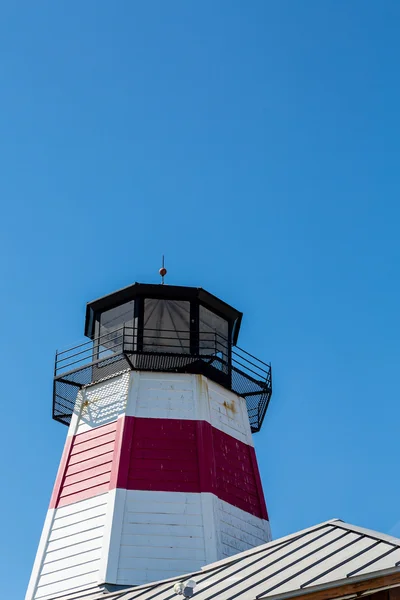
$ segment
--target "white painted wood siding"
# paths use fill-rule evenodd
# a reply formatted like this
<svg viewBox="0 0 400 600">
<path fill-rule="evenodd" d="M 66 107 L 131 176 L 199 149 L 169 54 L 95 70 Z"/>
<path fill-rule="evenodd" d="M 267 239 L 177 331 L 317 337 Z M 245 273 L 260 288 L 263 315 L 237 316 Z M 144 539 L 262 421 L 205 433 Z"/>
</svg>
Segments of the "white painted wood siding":
<svg viewBox="0 0 400 600">
<path fill-rule="evenodd" d="M 206 559 L 202 507 L 200 494 L 168 492 L 127 491 L 123 515 L 122 533 L 118 548 L 112 548 L 111 552 L 118 552 L 117 584 L 139 584 L 179 575 L 185 572 L 199 569 L 206 564 Z"/>
<path fill-rule="evenodd" d="M 204 565 L 266 542 L 270 539 L 268 523 L 207 493 L 117 490 L 49 511 L 26 600 L 50 600 L 51 596 L 103 582 L 125 585 L 141 584 L 201 569 Z M 80 391 L 68 435 L 80 434 L 114 421 L 123 415 L 139 417 L 202 420 L 241 442 L 252 445 L 252 438 L 244 399 L 200 375 L 143 372 L 131 371 L 87 387 Z"/>
<path fill-rule="evenodd" d="M 201 375 L 132 371 L 131 376 L 130 389 L 126 414 L 132 416 L 151 418 L 160 418 L 202 420 L 209 422 L 212 426 L 249 445 L 253 445 L 252 436 L 246 407 L 246 403 L 244 399 Z"/>
<path fill-rule="evenodd" d="M 26 600 L 36 600 L 50 598 L 54 594 L 95 585 L 98 581 L 99 564 L 102 552 L 104 527 L 106 519 L 108 493 L 53 510 L 52 521 L 48 530 L 47 539 L 43 545 L 42 552 L 42 558 L 38 567 L 36 582 L 26 596 Z"/>
<path fill-rule="evenodd" d="M 269 524 L 265 521 L 236 508 L 208 493 L 196 494 L 176 492 L 136 491 L 117 490 L 117 496 L 123 499 L 122 505 L 117 501 L 121 515 L 114 515 L 113 527 L 121 532 L 119 538 L 115 536 L 110 545 L 109 560 L 111 567 L 108 572 L 107 582 L 122 585 L 137 585 L 181 575 L 182 573 L 199 570 L 210 562 L 222 559 L 266 542 L 270 540 Z M 110 580 L 113 572 L 116 579 Z"/>
<path fill-rule="evenodd" d="M 114 421 L 121 415 L 125 414 L 128 395 L 128 388 L 130 380 L 130 372 L 127 372 L 102 382 L 85 387 L 78 393 L 73 416 L 69 430 L 68 435 L 74 435 L 82 433 Z"/>
<path fill-rule="evenodd" d="M 208 392 L 208 401 L 210 408 L 210 423 L 216 428 L 241 441 L 249 445 L 253 445 L 251 430 L 246 405 L 245 399 L 228 390 L 209 379 L 202 377 L 202 383 L 207 386 Z"/>
<path fill-rule="evenodd" d="M 219 534 L 219 543 L 220 543 L 217 560 L 222 559 L 266 543 L 271 541 L 271 534 L 269 522 L 248 513 L 220 499 L 213 496 L 216 507 L 217 521 L 217 526 Z"/>
<path fill-rule="evenodd" d="M 155 418 L 188 419 L 196 419 L 196 402 L 193 376 L 188 374 L 161 373 L 155 372 L 141 372 L 133 371 L 131 374 L 132 383 L 130 387 L 130 391 L 127 409 L 127 415 L 140 417 Z"/>
</svg>

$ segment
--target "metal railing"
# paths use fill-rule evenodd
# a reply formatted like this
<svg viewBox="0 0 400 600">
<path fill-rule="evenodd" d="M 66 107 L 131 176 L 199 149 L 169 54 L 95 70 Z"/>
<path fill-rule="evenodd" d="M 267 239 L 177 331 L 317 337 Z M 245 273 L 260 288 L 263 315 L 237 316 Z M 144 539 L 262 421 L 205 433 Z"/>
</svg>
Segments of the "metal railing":
<svg viewBox="0 0 400 600">
<path fill-rule="evenodd" d="M 247 406 L 251 427 L 254 432 L 260 429 L 272 392 L 272 379 L 271 366 L 238 347 L 230 344 L 228 340 L 217 332 L 196 332 L 169 330 L 141 329 L 125 326 L 78 345 L 56 353 L 54 375 L 53 418 L 66 424 L 70 422 L 78 390 L 83 387 L 109 378 L 124 371 L 135 370 L 199 373 L 204 375 L 245 398 Z"/>
</svg>

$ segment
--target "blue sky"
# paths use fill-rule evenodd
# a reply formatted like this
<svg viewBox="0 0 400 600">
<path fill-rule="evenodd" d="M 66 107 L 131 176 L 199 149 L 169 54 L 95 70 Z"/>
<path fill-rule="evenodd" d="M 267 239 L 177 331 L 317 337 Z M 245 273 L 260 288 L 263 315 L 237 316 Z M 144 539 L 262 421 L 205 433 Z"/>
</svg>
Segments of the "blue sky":
<svg viewBox="0 0 400 600">
<path fill-rule="evenodd" d="M 2 2 L 0 25 L 0 195 L 2 206 L 0 223 L 2 424 L 0 440 L 3 485 L 0 501 L 0 570 L 3 596 L 22 599 L 29 577 L 67 429 L 51 420 L 52 374 L 55 349 L 82 340 L 85 302 L 136 281 L 157 282 L 161 256 L 165 252 L 169 283 L 202 286 L 245 312 L 240 345 L 274 366 L 274 395 L 262 430 L 255 439 L 274 537 L 335 517 L 400 536 L 399 429 L 399 218 L 400 87 L 398 82 L 400 5 L 397 1 L 341 0 L 258 0 L 107 2 L 102 0 Z"/>
</svg>

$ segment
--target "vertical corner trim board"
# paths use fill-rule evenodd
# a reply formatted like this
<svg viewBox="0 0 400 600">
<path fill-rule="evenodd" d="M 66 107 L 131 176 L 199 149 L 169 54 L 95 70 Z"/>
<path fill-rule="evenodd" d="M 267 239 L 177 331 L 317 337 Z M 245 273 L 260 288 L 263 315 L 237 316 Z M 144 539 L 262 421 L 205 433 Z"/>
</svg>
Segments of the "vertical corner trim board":
<svg viewBox="0 0 400 600">
<path fill-rule="evenodd" d="M 214 427 L 207 421 L 183 419 L 134 417 L 121 417 L 116 421 L 71 437 L 65 448 L 49 508 L 56 508 L 98 495 L 115 488 L 138 490 L 194 493 L 208 492 L 236 507 L 267 521 L 268 516 L 253 446 L 249 445 Z"/>
</svg>

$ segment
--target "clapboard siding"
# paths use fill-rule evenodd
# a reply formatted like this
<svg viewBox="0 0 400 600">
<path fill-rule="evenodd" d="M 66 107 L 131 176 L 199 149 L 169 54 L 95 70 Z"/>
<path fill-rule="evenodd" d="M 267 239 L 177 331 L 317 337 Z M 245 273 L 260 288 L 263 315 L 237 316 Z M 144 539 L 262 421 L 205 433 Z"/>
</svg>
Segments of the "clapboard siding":
<svg viewBox="0 0 400 600">
<path fill-rule="evenodd" d="M 101 522 L 99 526 L 93 527 L 93 523 L 89 529 L 82 529 L 77 533 L 73 533 L 75 542 L 78 546 L 78 544 L 93 540 L 101 539 L 103 535 L 103 523 Z M 64 537 L 60 537 L 50 540 L 49 540 L 47 548 L 49 552 L 51 551 L 62 550 L 66 548 L 65 543 Z"/>
<path fill-rule="evenodd" d="M 54 523 L 65 522 L 64 520 L 70 516 L 76 517 L 79 513 L 83 513 L 82 516 L 89 511 L 93 512 L 93 510 L 103 506 L 105 501 L 105 495 L 97 497 L 94 497 L 78 504 L 63 507 L 62 510 L 58 510 L 55 512 Z"/>
<path fill-rule="evenodd" d="M 141 584 L 198 570 L 206 564 L 268 541 L 269 529 L 265 504 L 258 471 L 244 399 L 199 375 L 167 373 L 148 373 L 131 371 L 80 390 L 63 455 L 31 581 L 27 600 L 47 600 L 75 589 L 86 588 L 101 581 L 119 585 Z"/>
<path fill-rule="evenodd" d="M 55 520 L 53 524 L 52 530 L 55 531 L 62 530 L 60 531 L 65 531 L 65 527 L 70 526 L 75 526 L 77 519 L 77 515 L 74 514 L 70 514 L 61 519 Z M 97 518 L 102 516 L 104 510 L 103 505 L 100 505 L 82 512 L 81 519 L 88 522 L 92 519 Z"/>
<path fill-rule="evenodd" d="M 145 490 L 195 493 L 204 492 L 213 493 L 227 502 L 260 518 L 268 519 L 258 472 L 254 448 L 212 426 L 208 422 L 176 419 L 161 419 L 125 417 L 125 445 L 122 449 L 124 464 L 121 468 L 127 470 L 126 476 L 120 474 L 118 486 L 130 490 Z"/>
<path fill-rule="evenodd" d="M 217 520 L 220 538 L 220 558 L 228 557 L 243 551 L 265 543 L 271 540 L 269 522 L 250 514 L 220 499 L 216 498 L 215 500 Z"/>
<path fill-rule="evenodd" d="M 135 418 L 132 424 L 132 440 L 128 479 L 128 490 L 145 490 L 195 492 L 200 492 L 200 486 L 197 449 L 196 422 L 191 420 Z"/>
<path fill-rule="evenodd" d="M 87 449 L 87 451 L 80 447 L 80 451 L 70 457 L 68 464 L 69 466 L 74 465 L 79 465 L 75 468 L 74 472 L 79 471 L 82 467 L 82 462 L 102 457 L 107 454 L 111 459 L 114 448 L 114 438 L 108 441 L 102 440 L 103 443 L 95 446 L 96 451 L 95 456 L 93 452 L 93 447 Z M 91 463 L 87 463 L 88 465 Z"/>
<path fill-rule="evenodd" d="M 200 494 L 144 491 L 127 491 L 124 510 L 122 532 L 119 549 L 117 583 L 122 585 L 127 582 L 144 583 L 163 577 L 172 577 L 186 571 L 196 570 L 206 563 L 206 556 L 201 498 Z"/>
<path fill-rule="evenodd" d="M 105 492 L 110 489 L 112 468 L 116 468 L 117 472 L 113 486 L 117 485 L 133 490 L 175 491 L 192 493 L 211 492 L 230 503 L 257 516 L 267 518 L 266 510 L 253 447 L 202 420 L 197 421 L 188 419 L 126 417 L 73 436 L 66 450 L 67 456 L 63 458 L 64 468 L 59 475 L 58 492 L 53 495 L 51 507 L 64 506 Z M 125 444 L 121 452 L 121 463 L 116 465 L 114 451 L 118 427 L 128 429 L 124 432 Z M 228 402 L 226 395 L 221 395 L 219 406 L 235 414 L 241 414 L 238 408 L 227 408 Z M 185 380 L 177 391 L 183 393 L 191 376 Z M 210 395 L 219 395 L 219 390 L 211 387 Z M 126 477 L 119 474 L 127 465 L 128 470 Z M 202 397 L 208 387 L 202 382 Z M 144 384 L 152 380 L 138 380 Z M 165 380 L 159 379 L 159 386 Z"/>
<path fill-rule="evenodd" d="M 263 500 L 260 495 L 253 466 L 253 461 L 252 456 L 254 452 L 253 447 L 249 446 L 226 434 L 214 429 L 213 436 L 214 455 L 216 470 L 216 493 L 218 497 L 235 506 L 260 517 L 268 518 L 263 509 Z"/>
<path fill-rule="evenodd" d="M 247 444 L 253 444 L 249 420 L 247 413 L 246 402 L 242 397 L 201 375 L 192 375 L 185 373 L 149 373 L 133 371 L 131 375 L 130 389 L 126 411 L 126 415 L 146 418 L 163 419 L 183 419 L 208 421 L 211 425 Z"/>
<path fill-rule="evenodd" d="M 39 587 L 35 596 L 35 600 L 43 600 L 47 599 L 52 600 L 54 599 L 54 594 L 60 594 L 64 592 L 69 592 L 76 591 L 87 588 L 89 585 L 96 585 L 96 571 L 82 575 L 73 577 L 69 579 L 64 579 L 59 582 Z"/>
<path fill-rule="evenodd" d="M 74 544 L 66 547 L 62 546 L 59 550 L 53 549 L 49 549 L 47 563 L 48 561 L 49 565 L 57 563 L 62 559 L 63 559 L 83 553 L 88 553 L 94 550 L 98 550 L 99 546 L 99 538 L 102 537 L 101 534 L 99 536 L 89 540 Z"/>
<path fill-rule="evenodd" d="M 195 410 L 196 406 L 195 389 L 193 383 L 193 376 L 186 374 L 150 373 L 139 373 L 135 372 L 131 376 L 137 384 L 132 386 L 132 393 L 129 400 L 127 414 L 132 416 L 160 418 L 167 419 L 169 418 L 192 419 L 196 418 Z"/>
<path fill-rule="evenodd" d="M 80 585 L 87 585 L 97 583 L 99 563 L 102 551 L 103 536 L 107 510 L 107 494 L 92 498 L 71 505 L 59 508 L 54 511 L 54 516 L 43 558 L 36 591 L 33 597 L 38 599 L 67 590 Z"/>
<path fill-rule="evenodd" d="M 86 432 L 81 433 L 73 437 L 65 463 L 64 472 L 59 475 L 60 480 L 56 484 L 59 488 L 59 492 L 54 497 L 55 506 L 64 506 L 108 491 L 113 463 L 113 453 L 115 445 L 118 421 L 110 423 Z"/>
<path fill-rule="evenodd" d="M 126 491 L 121 537 L 115 548 L 118 557 L 117 576 L 117 584 L 139 584 L 164 578 L 178 576 L 183 573 L 201 569 L 213 557 L 218 560 L 269 541 L 270 533 L 268 522 L 231 505 L 211 494 L 145 491 Z M 210 515 L 214 515 L 215 534 L 210 536 Z"/>
<path fill-rule="evenodd" d="M 138 569 L 118 569 L 118 585 L 137 585 L 155 582 L 160 580 L 167 579 L 171 577 L 178 577 L 183 574 L 181 569 L 177 572 L 173 571 L 169 568 L 168 561 L 165 561 L 164 570 L 160 568 L 151 570 L 148 564 L 145 569 L 140 568 Z M 132 581 L 139 583 L 132 584 Z"/>
<path fill-rule="evenodd" d="M 68 555 L 68 562 L 80 562 L 77 567 L 81 568 L 82 564 L 85 565 L 90 562 L 97 561 L 101 558 L 101 548 L 93 548 L 90 550 L 83 550 L 78 553 Z M 44 565 L 42 569 L 42 582 L 44 582 L 45 576 L 48 575 L 57 573 L 57 579 L 59 576 L 59 571 L 62 570 L 66 573 L 70 569 L 75 567 L 65 568 L 65 557 L 62 557 L 61 559 L 49 561 L 48 564 Z"/>
<path fill-rule="evenodd" d="M 214 427 L 246 444 L 253 445 L 251 430 L 245 400 L 241 397 L 217 384 L 211 380 L 207 380 L 208 398 L 210 409 L 210 422 Z"/>
<path fill-rule="evenodd" d="M 187 536 L 187 525 L 183 526 L 180 533 L 176 524 L 166 523 L 161 524 L 145 523 L 133 524 L 129 523 L 124 526 L 121 542 L 122 546 L 126 548 L 126 556 L 136 556 L 134 542 L 139 548 L 146 547 L 151 555 L 159 555 L 161 548 L 170 554 L 181 555 L 185 555 L 186 550 L 191 550 L 197 554 L 197 558 L 203 558 L 204 552 L 203 525 L 196 526 L 190 525 L 191 531 L 194 535 Z M 171 535 L 171 526 L 173 526 L 174 542 L 173 549 L 168 545 Z M 142 525 L 146 532 L 145 534 L 139 535 L 135 533 L 138 529 L 137 525 Z M 129 552 L 132 547 L 132 554 Z"/>
<path fill-rule="evenodd" d="M 122 543 L 128 545 L 130 542 L 129 536 L 134 536 L 138 538 L 142 535 L 147 536 L 153 536 L 155 532 L 162 536 L 171 534 L 170 525 L 162 523 L 142 523 L 134 522 L 136 523 L 125 524 L 122 537 Z M 194 547 L 202 547 L 203 543 L 203 525 L 193 525 L 193 522 L 191 525 L 191 533 L 190 537 Z M 187 536 L 187 524 L 174 524 L 175 542 L 177 544 L 186 544 L 186 538 L 181 542 L 180 538 Z M 157 540 L 153 537 L 151 537 L 153 543 L 157 546 Z M 164 543 L 163 539 L 159 539 L 162 546 Z"/>
<path fill-rule="evenodd" d="M 132 372 L 126 415 L 146 418 L 192 420 L 205 420 L 213 426 L 245 443 L 252 445 L 252 437 L 245 400 L 243 398 L 201 375 L 188 374 Z"/>
<path fill-rule="evenodd" d="M 150 559 L 159 559 L 162 554 L 162 559 L 185 560 L 196 560 L 205 561 L 204 551 L 204 547 L 200 548 L 192 548 L 176 546 L 172 547 L 166 546 L 162 546 L 160 551 L 160 546 L 154 545 L 150 536 L 146 538 L 144 537 L 136 540 L 138 546 L 124 546 L 121 555 L 119 564 L 120 568 L 131 568 L 133 560 L 137 563 L 137 559 L 142 559 L 143 555 L 143 544 L 146 544 L 146 556 Z"/>
<path fill-rule="evenodd" d="M 124 373 L 110 379 L 90 386 L 81 391 L 78 395 L 78 401 L 80 405 L 75 408 L 75 411 L 78 415 L 76 422 L 71 424 L 73 428 L 72 434 L 79 434 L 117 420 L 119 416 L 125 413 L 128 394 L 128 388 L 131 373 Z"/>
<path fill-rule="evenodd" d="M 113 450 L 102 453 L 98 455 L 93 458 L 87 458 L 85 464 L 86 469 L 110 463 L 113 457 Z M 82 469 L 82 460 L 80 461 L 70 461 L 68 470 L 69 476 L 76 473 L 80 473 Z M 76 460 L 79 457 L 75 457 Z"/>
</svg>

